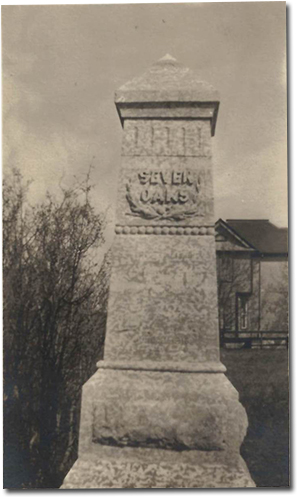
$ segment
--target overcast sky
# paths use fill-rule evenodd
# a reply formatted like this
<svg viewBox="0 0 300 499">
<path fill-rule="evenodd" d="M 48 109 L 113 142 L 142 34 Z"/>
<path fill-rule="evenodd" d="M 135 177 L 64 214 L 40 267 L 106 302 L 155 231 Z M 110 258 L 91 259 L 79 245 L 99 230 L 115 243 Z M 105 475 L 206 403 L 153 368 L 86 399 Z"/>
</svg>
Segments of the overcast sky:
<svg viewBox="0 0 300 499">
<path fill-rule="evenodd" d="M 215 207 L 216 218 L 268 218 L 279 226 L 287 225 L 287 176 L 285 30 L 285 2 L 234 3 L 53 6 L 16 6 L 2 7 L 4 140 L 3 147 L 5 167 L 18 166 L 26 177 L 35 180 L 30 196 L 35 200 L 41 200 L 47 189 L 55 191 L 61 177 L 64 185 L 69 185 L 73 179 L 87 171 L 90 164 L 94 166 L 93 180 L 96 185 L 95 202 L 100 210 L 110 205 L 113 214 L 116 198 L 117 170 L 119 166 L 122 128 L 114 105 L 114 91 L 127 81 L 140 74 L 168 52 L 185 66 L 202 71 L 203 79 L 220 91 L 221 101 L 215 136 L 213 140 Z"/>
</svg>

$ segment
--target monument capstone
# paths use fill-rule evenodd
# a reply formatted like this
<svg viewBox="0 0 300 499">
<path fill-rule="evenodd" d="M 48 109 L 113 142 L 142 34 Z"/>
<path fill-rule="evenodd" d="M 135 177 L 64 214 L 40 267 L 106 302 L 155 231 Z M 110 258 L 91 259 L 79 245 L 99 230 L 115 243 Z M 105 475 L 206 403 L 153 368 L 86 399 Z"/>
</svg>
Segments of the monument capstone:
<svg viewBox="0 0 300 499">
<path fill-rule="evenodd" d="M 122 86 L 116 94 L 115 102 L 123 128 L 122 157 L 119 179 L 115 236 L 112 248 L 112 264 L 104 358 L 97 364 L 98 370 L 83 387 L 78 459 L 64 480 L 62 488 L 208 488 L 255 487 L 240 453 L 240 447 L 247 430 L 247 415 L 239 400 L 237 391 L 224 374 L 226 370 L 220 361 L 219 342 L 211 137 L 215 132 L 219 103 L 218 93 L 194 72 L 182 66 L 167 54 L 141 76 Z"/>
</svg>

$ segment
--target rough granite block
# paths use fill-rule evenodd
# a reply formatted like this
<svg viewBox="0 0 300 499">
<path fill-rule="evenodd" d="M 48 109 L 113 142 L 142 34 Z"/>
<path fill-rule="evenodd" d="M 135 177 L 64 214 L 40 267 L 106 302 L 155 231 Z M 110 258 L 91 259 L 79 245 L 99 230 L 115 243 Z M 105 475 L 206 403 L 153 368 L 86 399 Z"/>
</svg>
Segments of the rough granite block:
<svg viewBox="0 0 300 499">
<path fill-rule="evenodd" d="M 140 371 L 116 369 L 99 369 L 83 388 L 83 410 L 81 416 L 80 441 L 80 454 L 87 451 L 92 443 L 109 444 L 116 446 L 135 446 L 182 450 L 186 449 L 232 451 L 238 452 L 246 433 L 248 422 L 245 410 L 238 400 L 238 393 L 223 373 L 174 372 L 168 371 Z"/>
<path fill-rule="evenodd" d="M 213 236 L 139 235 L 120 235 L 115 238 L 112 253 L 113 265 L 110 283 L 107 329 L 105 344 L 105 360 L 141 360 L 189 362 L 219 361 L 219 353 L 215 242 Z"/>
<path fill-rule="evenodd" d="M 212 170 L 211 137 L 214 133 L 219 103 L 217 93 L 190 70 L 180 65 L 171 56 L 166 56 L 143 75 L 122 87 L 116 97 L 116 105 L 124 128 L 115 231 L 116 235 L 112 249 L 112 263 L 104 360 L 97 363 L 98 371 L 83 387 L 79 445 L 79 458 L 65 479 L 62 488 L 238 488 L 255 486 L 239 453 L 248 425 L 246 413 L 239 401 L 237 392 L 224 374 L 225 367 L 220 363 Z"/>
<path fill-rule="evenodd" d="M 214 452 L 184 451 L 186 452 L 166 451 L 154 449 L 120 448 L 104 446 L 97 446 L 97 449 L 81 456 L 66 477 L 62 489 L 114 489 L 173 488 L 177 489 L 182 488 L 215 488 L 219 489 L 230 488 L 254 488 L 255 484 L 251 478 L 244 460 L 237 454 Z"/>
</svg>

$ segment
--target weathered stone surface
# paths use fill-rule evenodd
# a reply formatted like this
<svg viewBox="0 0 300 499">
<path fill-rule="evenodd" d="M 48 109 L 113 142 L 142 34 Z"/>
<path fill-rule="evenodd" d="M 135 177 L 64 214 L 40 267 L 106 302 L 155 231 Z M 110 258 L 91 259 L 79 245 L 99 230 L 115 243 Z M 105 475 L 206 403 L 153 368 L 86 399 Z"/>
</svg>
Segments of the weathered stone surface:
<svg viewBox="0 0 300 499">
<path fill-rule="evenodd" d="M 165 99 L 165 93 L 176 90 L 179 92 L 173 102 L 205 102 L 218 101 L 219 95 L 213 86 L 204 81 L 200 74 L 185 67 L 174 58 L 163 57 L 152 65 L 143 74 L 124 84 L 116 93 L 116 101 L 120 100 L 123 101 L 130 96 L 129 92 L 135 93 L 133 101 L 137 103 L 137 95 L 139 92 L 145 96 L 145 100 L 148 101 L 152 98 L 149 97 L 151 91 L 154 92 L 158 100 L 160 95 L 162 96 L 161 101 L 166 103 L 170 99 Z M 193 95 L 188 99 L 187 92 Z"/>
<path fill-rule="evenodd" d="M 233 455 L 223 452 L 209 452 L 189 451 L 181 452 L 152 449 L 115 448 L 106 446 L 98 446 L 95 450 L 81 456 L 66 477 L 62 489 L 98 489 L 123 488 L 128 489 L 141 488 L 236 488 L 255 487 L 243 459 L 238 455 Z"/>
<path fill-rule="evenodd" d="M 215 231 L 214 226 L 187 226 L 183 227 L 179 225 L 177 226 L 156 226 L 148 225 L 145 227 L 142 225 L 137 226 L 133 225 L 115 225 L 115 234 L 122 234 L 126 235 L 131 234 L 133 235 L 138 234 L 146 235 L 144 234 L 167 235 L 175 235 L 179 236 L 186 235 L 198 236 L 209 235 L 214 235 Z"/>
<path fill-rule="evenodd" d="M 211 162 L 211 142 L 209 122 L 205 120 L 126 120 L 124 126 L 122 160 L 121 168 L 119 176 L 119 185 L 117 215 L 117 224 L 124 225 L 175 225 L 189 226 L 214 225 L 213 201 L 213 188 Z"/>
<path fill-rule="evenodd" d="M 234 388 L 225 376 L 219 357 L 219 342 L 211 148 L 211 136 L 214 132 L 219 102 L 216 92 L 187 69 L 168 56 L 159 62 L 143 75 L 122 87 L 116 96 L 116 104 L 124 127 L 121 170 L 119 176 L 116 234 L 112 249 L 112 264 L 104 361 L 98 364 L 99 369 L 83 388 L 78 460 L 66 478 L 62 488 L 217 488 L 254 486 L 239 452 L 247 427 L 247 417 Z"/>
<path fill-rule="evenodd" d="M 193 71 L 185 67 L 173 58 L 164 57 L 151 66 L 145 73 L 122 86 L 116 93 L 115 100 L 122 120 L 126 116 L 126 112 L 129 108 L 133 112 L 142 108 L 145 116 L 151 119 L 151 113 L 154 107 L 163 104 L 155 109 L 159 112 L 162 108 L 166 113 L 166 110 L 175 109 L 181 110 L 185 108 L 185 103 L 188 103 L 188 111 L 183 116 L 196 117 L 190 115 L 191 109 L 195 110 L 195 104 L 200 105 L 210 111 L 204 116 L 211 121 L 211 126 L 212 134 L 214 134 L 218 110 L 219 100 L 219 94 L 211 85 L 203 81 L 201 74 L 197 71 Z M 145 114 L 148 109 L 150 114 Z"/>
<path fill-rule="evenodd" d="M 226 367 L 219 361 L 190 362 L 167 361 L 163 362 L 147 360 L 137 361 L 136 360 L 132 361 L 124 359 L 126 360 L 102 360 L 97 363 L 97 367 L 103 369 L 109 369 L 141 371 L 168 371 L 172 372 L 195 373 L 226 373 Z"/>
<path fill-rule="evenodd" d="M 129 119 L 124 124 L 124 135 L 122 147 L 122 154 L 125 156 L 137 156 L 192 157 L 205 157 L 211 155 L 210 146 L 210 128 L 207 120 L 198 121 L 198 120 L 193 121 L 181 119 L 179 120 L 143 120 Z"/>
<path fill-rule="evenodd" d="M 106 339 L 104 356 L 106 360 L 144 360 L 188 362 L 219 361 L 219 355 L 215 243 L 213 236 L 159 236 L 153 235 L 117 235 L 113 244 L 112 257 L 114 262 L 111 276 Z"/>
<path fill-rule="evenodd" d="M 83 389 L 84 399 L 89 399 L 89 407 L 81 416 L 81 426 L 85 428 L 90 427 L 90 434 L 86 431 L 80 435 L 80 453 L 85 452 L 92 442 L 122 446 L 135 446 L 180 449 L 217 450 L 234 450 L 238 453 L 248 425 L 247 417 L 244 409 L 238 400 L 238 394 L 224 374 L 141 371 L 123 370 L 100 370 L 87 382 Z"/>
</svg>

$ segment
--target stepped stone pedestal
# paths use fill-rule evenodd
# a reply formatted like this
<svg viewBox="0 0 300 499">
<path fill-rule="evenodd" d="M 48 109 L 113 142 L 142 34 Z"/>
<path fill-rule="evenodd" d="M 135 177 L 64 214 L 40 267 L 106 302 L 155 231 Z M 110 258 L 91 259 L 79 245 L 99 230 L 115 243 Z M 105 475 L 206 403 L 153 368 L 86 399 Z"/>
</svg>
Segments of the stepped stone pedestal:
<svg viewBox="0 0 300 499">
<path fill-rule="evenodd" d="M 112 265 L 104 359 L 98 363 L 98 371 L 83 387 L 78 459 L 64 480 L 62 488 L 216 488 L 256 487 L 239 452 L 247 429 L 247 415 L 239 400 L 237 392 L 224 374 L 226 370 L 219 360 L 218 316 L 211 139 L 214 134 L 219 104 L 218 94 L 210 85 L 203 83 L 197 74 L 182 66 L 170 56 L 165 56 L 140 77 L 124 85 L 116 94 L 116 105 L 123 127 L 122 161 L 119 181 L 116 234 L 112 249 Z"/>
</svg>

